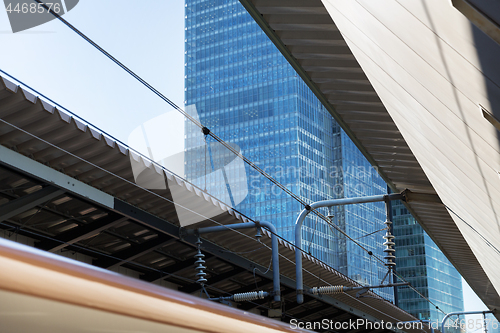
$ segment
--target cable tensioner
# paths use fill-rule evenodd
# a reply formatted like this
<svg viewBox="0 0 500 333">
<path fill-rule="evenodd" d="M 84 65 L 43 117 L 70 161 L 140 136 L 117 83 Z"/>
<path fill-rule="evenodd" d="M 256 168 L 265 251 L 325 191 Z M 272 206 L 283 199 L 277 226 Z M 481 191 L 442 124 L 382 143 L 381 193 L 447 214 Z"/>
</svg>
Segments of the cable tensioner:
<svg viewBox="0 0 500 333">
<path fill-rule="evenodd" d="M 228 300 L 238 302 L 247 301 L 251 301 L 260 299 L 264 299 L 270 295 L 268 292 L 262 291 L 256 291 L 252 292 L 242 293 L 235 294 L 231 296 L 225 297 L 212 298 L 209 300 L 220 301 L 226 301 Z"/>
<path fill-rule="evenodd" d="M 269 295 L 269 293 L 262 291 L 253 291 L 255 292 L 251 292 L 235 294 L 232 296 L 233 300 L 237 302 L 244 301 L 250 301 L 254 300 L 263 299 Z"/>
<path fill-rule="evenodd" d="M 410 284 L 406 282 L 404 283 L 394 283 L 369 286 L 354 286 L 352 287 L 339 285 L 335 286 L 328 286 L 314 287 L 309 290 L 309 294 L 317 295 L 324 294 L 322 295 L 333 294 L 339 294 L 344 292 L 353 291 L 363 291 L 363 290 L 367 291 L 370 289 L 383 288 L 401 286 Z"/>
<path fill-rule="evenodd" d="M 341 285 L 337 285 L 339 286 L 331 286 L 313 287 L 310 291 L 310 293 L 314 295 L 323 294 L 336 294 L 343 293 L 345 287 Z"/>
</svg>

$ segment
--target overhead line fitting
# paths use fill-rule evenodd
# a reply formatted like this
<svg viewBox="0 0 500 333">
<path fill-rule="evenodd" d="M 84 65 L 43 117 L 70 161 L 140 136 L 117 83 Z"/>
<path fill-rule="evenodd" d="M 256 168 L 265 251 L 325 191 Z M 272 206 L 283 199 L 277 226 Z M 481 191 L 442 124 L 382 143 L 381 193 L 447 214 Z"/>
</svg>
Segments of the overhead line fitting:
<svg viewBox="0 0 500 333">
<path fill-rule="evenodd" d="M 256 300 L 263 299 L 267 298 L 270 294 L 268 292 L 260 291 L 253 291 L 255 292 L 240 293 L 225 297 L 211 298 L 208 300 L 217 301 L 233 301 L 237 302 L 246 301 L 251 301 Z"/>
<path fill-rule="evenodd" d="M 350 291 L 359 290 L 366 290 L 378 288 L 382 288 L 400 286 L 407 285 L 410 283 L 394 283 L 390 284 L 370 286 L 351 287 L 340 285 L 332 286 L 328 286 L 314 287 L 309 290 L 309 293 L 313 295 L 320 295 L 339 294 Z"/>
</svg>

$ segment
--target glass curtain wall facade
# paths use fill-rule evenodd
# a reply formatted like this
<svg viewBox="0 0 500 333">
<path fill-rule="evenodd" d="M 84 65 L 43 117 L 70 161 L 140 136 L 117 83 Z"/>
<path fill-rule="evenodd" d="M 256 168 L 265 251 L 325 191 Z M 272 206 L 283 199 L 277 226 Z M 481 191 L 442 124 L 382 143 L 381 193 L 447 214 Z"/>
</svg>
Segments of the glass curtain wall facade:
<svg viewBox="0 0 500 333">
<path fill-rule="evenodd" d="M 397 271 L 420 292 L 427 297 L 446 313 L 459 311 L 463 311 L 463 297 L 461 276 L 406 208 L 400 201 L 395 201 L 392 206 L 393 222 L 395 241 Z M 420 319 L 429 319 L 440 323 L 444 315 L 431 304 L 424 300 L 408 287 L 398 287 L 398 306 Z"/>
<path fill-rule="evenodd" d="M 185 108 L 193 115 L 197 114 L 201 123 L 227 142 L 237 145 L 245 156 L 294 193 L 308 203 L 327 199 L 380 194 L 387 193 L 385 184 L 315 96 L 252 18 L 237 0 L 186 0 L 185 63 Z M 204 144 L 198 127 L 186 121 L 186 178 L 216 197 L 221 197 L 228 188 L 225 179 L 246 176 L 248 192 L 244 200 L 236 204 L 236 210 L 254 219 L 270 221 L 276 226 L 281 236 L 290 241 L 294 242 L 294 224 L 299 212 L 303 209 L 301 204 L 246 164 L 244 175 L 228 166 L 223 174 L 199 177 L 216 164 L 225 164 L 210 152 L 194 153 L 196 148 Z M 378 283 L 386 272 L 385 267 L 374 261 L 360 248 L 340 234 L 324 221 L 310 214 L 303 227 L 303 248 L 322 261 L 361 283 Z M 383 202 L 321 210 L 324 215 L 333 214 L 332 222 L 375 254 L 383 257 L 382 232 L 374 232 L 383 228 L 385 219 Z M 386 298 L 393 300 L 393 289 L 377 291 Z M 208 146 L 212 144 L 207 136 Z"/>
</svg>

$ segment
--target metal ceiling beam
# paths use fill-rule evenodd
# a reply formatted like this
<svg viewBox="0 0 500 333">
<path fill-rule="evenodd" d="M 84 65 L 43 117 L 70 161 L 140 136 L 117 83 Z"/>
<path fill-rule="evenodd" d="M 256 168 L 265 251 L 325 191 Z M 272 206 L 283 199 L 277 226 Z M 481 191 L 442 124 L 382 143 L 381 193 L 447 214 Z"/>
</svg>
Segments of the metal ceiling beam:
<svg viewBox="0 0 500 333">
<path fill-rule="evenodd" d="M 404 192 L 406 199 L 407 202 L 411 202 L 413 201 L 429 203 L 442 204 L 442 202 L 438 195 L 436 194 L 423 193 L 419 193 L 413 192 L 409 190 L 405 190 Z"/>
<path fill-rule="evenodd" d="M 54 186 L 65 190 L 66 192 L 75 194 L 81 197 L 91 201 L 100 206 L 104 206 L 108 208 L 112 208 L 114 198 L 110 195 L 62 173 L 34 160 L 5 147 L 0 145 L 0 165 L 4 165 L 20 172 L 23 174 L 28 174 L 31 176 L 44 182 L 49 182 Z"/>
<path fill-rule="evenodd" d="M 165 257 L 166 257 L 171 259 L 177 262 L 185 261 L 187 258 L 188 257 L 180 256 L 177 254 L 172 253 L 164 248 L 160 249 L 156 249 L 153 251 Z"/>
<path fill-rule="evenodd" d="M 247 271 L 241 267 L 235 266 L 233 269 L 229 271 L 212 277 L 208 279 L 209 280 L 205 283 L 208 285 L 213 285 L 220 282 L 227 280 L 236 275 L 245 271 Z M 200 289 L 201 288 L 199 284 L 198 283 L 194 283 L 190 285 L 179 289 L 179 291 L 187 293 L 191 293 L 196 291 Z"/>
<path fill-rule="evenodd" d="M 178 273 L 188 268 L 193 268 L 193 279 L 195 275 L 194 265 L 195 261 L 197 260 L 193 257 L 181 262 L 179 262 L 169 266 L 163 267 L 160 269 L 166 274 L 162 275 L 160 272 L 156 272 L 142 276 L 141 279 L 152 283 L 160 281 L 167 278 L 171 275 L 178 275 Z M 209 254 L 205 254 L 205 261 L 213 256 Z"/>
<path fill-rule="evenodd" d="M 315 314 L 326 309 L 331 308 L 331 305 L 327 304 L 322 304 L 322 305 L 303 311 L 297 314 L 293 315 L 294 317 L 302 319 L 310 315 Z"/>
<path fill-rule="evenodd" d="M 35 240 L 46 240 L 50 238 L 50 237 L 42 234 L 42 233 L 26 229 L 18 229 L 17 230 L 18 226 L 10 222 L 0 222 L 0 229 L 12 230 L 12 234 L 17 234 L 31 238 Z M 106 254 L 95 251 L 91 249 L 76 245 L 72 245 L 68 246 L 68 250 L 80 253 L 86 255 L 90 257 L 99 257 L 106 256 Z"/>
<path fill-rule="evenodd" d="M 2 221 L 4 222 L 0 222 L 0 229 L 5 231 L 7 234 L 8 232 L 7 237 L 11 237 L 12 234 L 16 234 L 36 239 L 35 235 L 32 231 L 25 229 L 21 229 L 18 224 L 14 223 L 10 221 Z"/>
<path fill-rule="evenodd" d="M 335 320 L 337 318 L 341 317 L 345 315 L 351 316 L 352 318 L 352 315 L 344 311 L 340 310 L 338 310 L 338 311 L 334 313 L 330 316 L 327 317 L 328 320 Z"/>
<path fill-rule="evenodd" d="M 72 222 L 73 223 L 78 226 L 85 225 L 89 223 L 85 220 L 85 216 L 78 217 L 73 215 L 68 212 L 63 212 L 58 210 L 52 207 L 45 205 L 42 211 L 51 213 Z M 16 195 L 5 193 L 0 195 L 4 198 L 11 200 L 17 199 Z M 13 173 L 20 174 L 20 173 L 16 171 L 8 170 Z M 60 244 L 60 242 L 56 242 L 54 246 Z M 44 222 L 41 224 L 47 224 L 51 222 Z M 5 171 L 5 169 L 1 169 L 0 171 Z M 33 179 L 29 181 L 35 182 Z M 36 226 L 40 225 L 37 222 Z M 37 184 L 40 185 L 42 184 Z M 63 191 L 66 192 L 68 191 Z"/>
<path fill-rule="evenodd" d="M 343 93 L 331 93 L 327 95 L 328 101 L 335 105 L 339 105 L 347 103 L 356 102 L 365 102 L 380 103 L 380 99 L 376 96 L 368 95 L 355 94 Z M 390 125 L 385 125 L 389 129 L 393 129 L 395 125 L 388 123 Z M 354 126 L 350 126 L 354 129 L 357 128 Z M 366 126 L 366 124 L 362 124 L 362 126 Z M 365 128 L 367 127 L 362 127 Z"/>
<path fill-rule="evenodd" d="M 98 259 L 93 262 L 93 265 L 104 268 L 110 269 L 110 268 L 124 264 L 134 260 L 143 255 L 156 249 L 157 248 L 162 246 L 173 238 L 164 234 L 160 234 L 155 238 L 136 245 L 131 243 L 131 246 L 124 250 L 112 255 L 113 257 L 104 258 Z"/>
<path fill-rule="evenodd" d="M 300 304 L 295 301 L 291 302 L 292 303 L 285 304 L 285 309 L 286 311 L 290 311 L 295 309 L 299 307 L 302 307 L 306 304 L 310 302 L 315 300 L 314 298 L 310 297 L 308 296 L 310 295 L 304 295 L 304 302 L 301 304 Z"/>
<path fill-rule="evenodd" d="M 47 186 L 35 192 L 10 201 L 4 205 L 0 206 L 0 222 L 4 221 L 35 207 L 53 199 L 63 194 L 64 191 L 52 186 Z"/>
<path fill-rule="evenodd" d="M 41 249 L 51 252 L 55 252 L 70 245 L 98 234 L 104 230 L 112 227 L 127 220 L 127 218 L 115 213 L 111 213 L 95 221 L 72 229 L 58 235 L 56 239 L 49 239 L 39 242 L 36 246 Z"/>
</svg>

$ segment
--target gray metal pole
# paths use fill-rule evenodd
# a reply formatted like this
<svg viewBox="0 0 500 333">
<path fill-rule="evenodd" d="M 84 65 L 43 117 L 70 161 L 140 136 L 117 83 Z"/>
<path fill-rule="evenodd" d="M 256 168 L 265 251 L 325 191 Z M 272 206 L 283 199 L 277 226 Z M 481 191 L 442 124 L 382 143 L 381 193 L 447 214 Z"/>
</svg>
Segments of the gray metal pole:
<svg viewBox="0 0 500 333">
<path fill-rule="evenodd" d="M 386 195 L 369 196 L 363 197 L 347 198 L 319 201 L 314 203 L 302 210 L 297 219 L 295 225 L 295 240 L 296 278 L 297 300 L 298 305 L 303 303 L 303 285 L 302 262 L 302 237 L 301 228 L 306 217 L 311 211 L 313 209 L 324 207 L 328 207 L 353 204 L 364 203 L 377 202 L 389 200 L 399 200 L 403 199 L 403 194 L 390 194 Z"/>
<path fill-rule="evenodd" d="M 472 311 L 456 312 L 452 312 L 445 315 L 442 321 L 441 326 L 441 332 L 444 333 L 444 326 L 446 321 L 450 316 L 457 315 L 477 314 L 482 314 L 484 315 L 488 313 L 492 313 L 494 312 L 489 310 L 487 311 Z"/>
<path fill-rule="evenodd" d="M 268 229 L 271 233 L 272 251 L 273 280 L 274 297 L 274 301 L 281 301 L 280 290 L 280 282 L 279 259 L 279 253 L 277 233 L 277 229 L 272 223 L 268 222 L 262 222 L 260 221 L 255 223 L 240 223 L 228 225 L 208 227 L 196 229 L 186 229 L 187 234 L 194 234 L 198 231 L 198 234 L 202 234 L 215 232 L 228 231 L 230 227 L 230 229 L 243 229 L 261 227 Z"/>
</svg>

